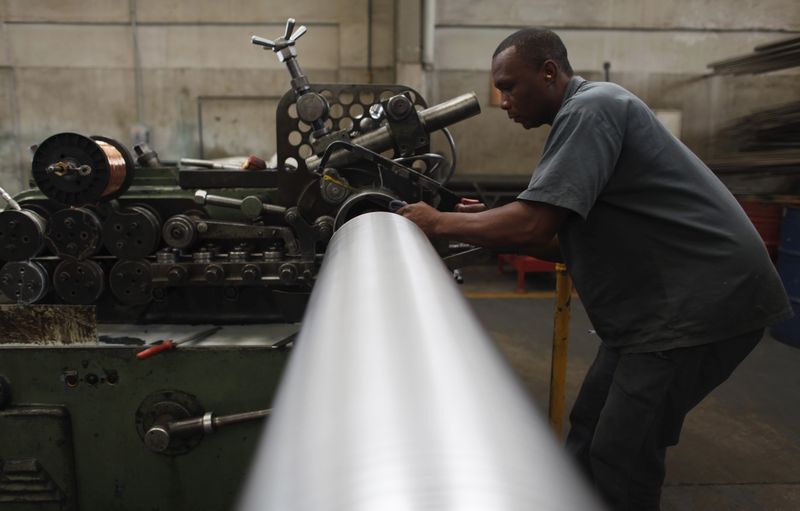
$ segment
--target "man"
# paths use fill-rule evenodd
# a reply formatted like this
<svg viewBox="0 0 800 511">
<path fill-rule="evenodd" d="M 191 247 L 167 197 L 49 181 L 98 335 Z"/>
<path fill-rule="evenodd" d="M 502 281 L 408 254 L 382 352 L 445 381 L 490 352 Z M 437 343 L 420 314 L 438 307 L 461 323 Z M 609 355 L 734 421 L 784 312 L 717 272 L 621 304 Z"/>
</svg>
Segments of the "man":
<svg viewBox="0 0 800 511">
<path fill-rule="evenodd" d="M 659 508 L 666 446 L 676 445 L 685 414 L 727 377 L 761 339 L 765 326 L 792 316 L 786 295 L 761 240 L 737 202 L 710 170 L 659 123 L 646 105 L 617 84 L 589 82 L 573 74 L 564 45 L 555 33 L 540 29 L 522 29 L 500 43 L 492 59 L 492 76 L 509 118 L 528 129 L 547 124 L 552 126 L 541 158 L 528 187 L 514 202 L 499 208 L 474 213 L 481 207 L 468 207 L 454 213 L 441 213 L 423 203 L 407 205 L 398 212 L 418 224 L 429 236 L 455 239 L 498 249 L 510 249 L 554 260 L 563 256 L 580 297 L 602 342 L 573 407 L 567 446 L 613 509 L 649 510 Z"/>
</svg>

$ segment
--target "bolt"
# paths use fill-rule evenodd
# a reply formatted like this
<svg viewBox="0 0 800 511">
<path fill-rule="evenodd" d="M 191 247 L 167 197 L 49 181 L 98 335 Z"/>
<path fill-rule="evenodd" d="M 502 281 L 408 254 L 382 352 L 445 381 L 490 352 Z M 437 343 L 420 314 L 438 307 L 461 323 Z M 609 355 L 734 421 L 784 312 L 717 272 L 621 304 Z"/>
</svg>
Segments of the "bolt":
<svg viewBox="0 0 800 511">
<path fill-rule="evenodd" d="M 86 382 L 90 384 L 91 385 L 95 385 L 98 383 L 99 379 L 97 375 L 93 373 L 89 373 L 86 377 Z"/>
<path fill-rule="evenodd" d="M 279 269 L 279 278 L 282 283 L 289 284 L 294 282 L 297 276 L 297 270 L 294 264 L 287 263 L 282 265 Z"/>
<path fill-rule="evenodd" d="M 170 234 L 173 239 L 180 239 L 184 237 L 186 233 L 185 227 L 181 226 L 175 226 L 170 230 Z"/>
<path fill-rule="evenodd" d="M 246 281 L 251 282 L 258 280 L 260 277 L 260 270 L 257 266 L 250 264 L 245 265 L 242 271 L 242 279 Z"/>
<path fill-rule="evenodd" d="M 167 274 L 167 278 L 170 283 L 175 284 L 182 282 L 186 277 L 187 271 L 184 267 L 178 266 L 174 266 L 169 269 Z"/>
<path fill-rule="evenodd" d="M 217 283 L 222 281 L 225 277 L 225 273 L 222 267 L 218 265 L 209 265 L 206 269 L 204 273 L 206 280 L 210 283 Z"/>
<path fill-rule="evenodd" d="M 75 225 L 75 220 L 72 218 L 66 218 L 64 221 L 64 226 L 68 229 L 73 229 Z"/>
<path fill-rule="evenodd" d="M 198 232 L 203 233 L 207 232 L 208 230 L 208 224 L 205 222 L 200 222 L 197 224 L 197 228 Z"/>
</svg>

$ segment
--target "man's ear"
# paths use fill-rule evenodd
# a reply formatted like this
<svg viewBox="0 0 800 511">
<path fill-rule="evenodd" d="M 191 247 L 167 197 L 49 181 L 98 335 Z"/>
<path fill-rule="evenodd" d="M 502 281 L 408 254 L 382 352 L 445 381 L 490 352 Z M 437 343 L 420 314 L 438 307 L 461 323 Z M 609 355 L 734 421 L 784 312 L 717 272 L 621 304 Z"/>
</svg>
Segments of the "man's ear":
<svg viewBox="0 0 800 511">
<path fill-rule="evenodd" d="M 554 83 L 558 73 L 558 67 L 556 63 L 551 59 L 547 59 L 544 63 L 542 67 L 544 74 L 545 80 L 549 83 Z"/>
</svg>

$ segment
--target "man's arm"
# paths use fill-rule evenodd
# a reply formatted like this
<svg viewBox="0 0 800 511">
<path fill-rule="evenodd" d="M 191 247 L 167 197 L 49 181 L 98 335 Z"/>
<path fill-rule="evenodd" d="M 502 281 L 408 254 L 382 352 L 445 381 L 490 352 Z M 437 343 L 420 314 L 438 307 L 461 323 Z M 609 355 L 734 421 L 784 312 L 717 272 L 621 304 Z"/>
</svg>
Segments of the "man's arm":
<svg viewBox="0 0 800 511">
<path fill-rule="evenodd" d="M 448 213 L 440 212 L 424 203 L 411 204 L 397 211 L 416 223 L 429 236 L 456 240 L 493 249 L 503 249 L 514 252 L 540 256 L 548 255 L 547 259 L 553 260 L 553 250 L 557 248 L 556 234 L 568 215 L 570 210 L 542 203 L 518 200 L 501 207 L 476 213 Z"/>
</svg>

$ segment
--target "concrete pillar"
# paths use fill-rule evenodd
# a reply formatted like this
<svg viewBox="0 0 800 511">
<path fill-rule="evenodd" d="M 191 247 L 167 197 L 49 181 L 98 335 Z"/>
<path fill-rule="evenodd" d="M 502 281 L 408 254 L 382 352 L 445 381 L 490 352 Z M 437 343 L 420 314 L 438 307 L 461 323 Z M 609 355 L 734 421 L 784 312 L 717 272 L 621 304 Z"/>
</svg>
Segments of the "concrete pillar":
<svg viewBox="0 0 800 511">
<path fill-rule="evenodd" d="M 432 101 L 428 85 L 427 73 L 422 64 L 423 18 L 423 10 L 426 0 L 415 0 L 411 1 L 396 1 L 395 6 L 395 64 L 396 82 L 410 87 L 416 90 L 425 97 L 428 102 Z"/>
</svg>

